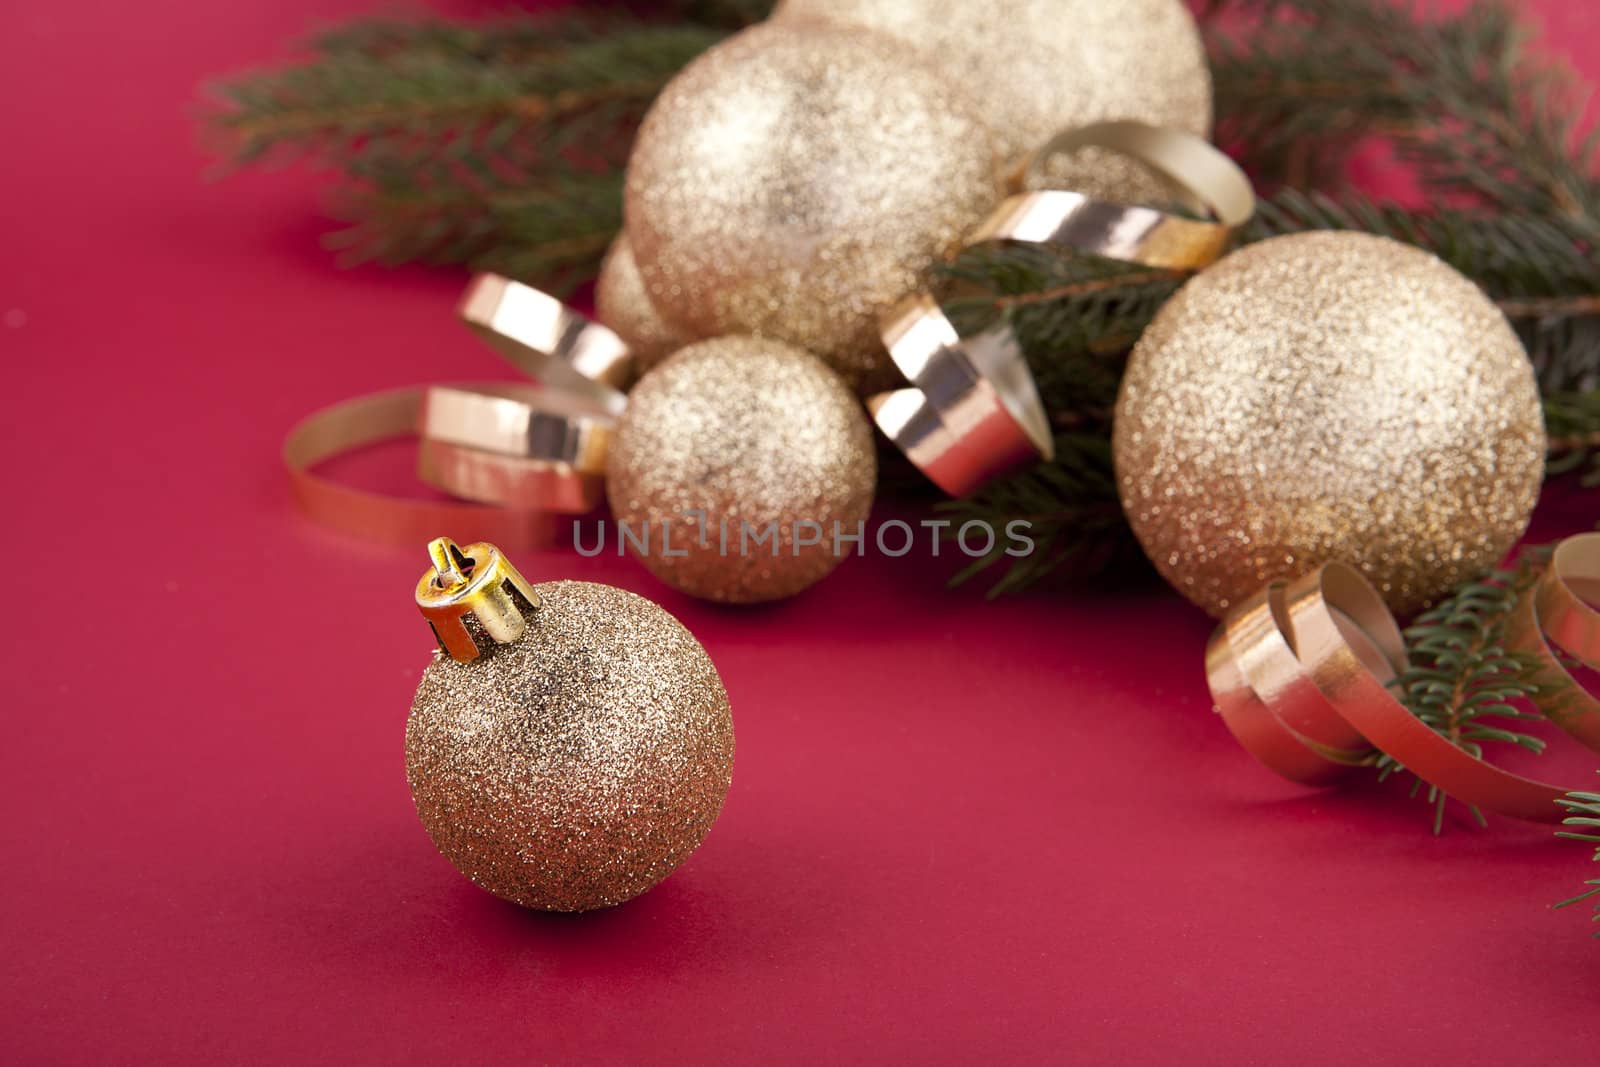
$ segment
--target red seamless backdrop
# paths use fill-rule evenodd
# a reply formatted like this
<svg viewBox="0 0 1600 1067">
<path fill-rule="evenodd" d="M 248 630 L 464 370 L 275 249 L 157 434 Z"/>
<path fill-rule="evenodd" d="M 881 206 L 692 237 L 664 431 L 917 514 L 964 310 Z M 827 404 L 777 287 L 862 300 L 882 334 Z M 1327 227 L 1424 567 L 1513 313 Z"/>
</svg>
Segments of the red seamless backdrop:
<svg viewBox="0 0 1600 1067">
<path fill-rule="evenodd" d="M 287 425 L 316 406 L 381 386 L 506 374 L 451 318 L 462 277 L 444 271 L 338 271 L 317 245 L 319 179 L 296 172 L 205 183 L 191 115 L 201 79 L 275 58 L 307 27 L 383 6 L 366 0 L 158 0 L 120 5 L 12 0 L 0 20 L 0 352 L 11 396 L 1 423 L 6 589 L 0 788 L 0 1060 L 9 1063 L 467 1061 L 1335 1063 L 1595 1063 L 1600 952 L 1581 913 L 1547 910 L 1591 874 L 1578 847 L 1506 821 L 1431 838 L 1424 809 L 1371 789 L 1312 795 L 1272 778 L 1234 744 L 1210 709 L 1200 660 L 1209 622 L 1147 578 L 1118 593 L 1041 593 L 995 603 L 942 588 L 951 559 L 857 560 L 792 604 L 726 611 L 673 594 L 628 561 L 556 551 L 517 557 L 526 575 L 610 581 L 660 600 L 698 634 L 722 669 L 735 709 L 739 749 L 732 795 L 708 843 L 660 888 L 626 907 L 582 918 L 531 915 L 477 891 L 435 854 L 412 812 L 402 768 L 402 724 L 430 639 L 408 599 L 425 554 L 358 545 L 312 527 L 294 513 L 276 455 Z M 1551 48 L 1600 78 L 1600 28 L 1589 0 L 1528 2 Z M 1540 534 L 1570 533 L 1595 515 L 1594 497 L 1547 501 Z M 403 464 L 378 461 L 352 475 L 404 484 Z"/>
</svg>

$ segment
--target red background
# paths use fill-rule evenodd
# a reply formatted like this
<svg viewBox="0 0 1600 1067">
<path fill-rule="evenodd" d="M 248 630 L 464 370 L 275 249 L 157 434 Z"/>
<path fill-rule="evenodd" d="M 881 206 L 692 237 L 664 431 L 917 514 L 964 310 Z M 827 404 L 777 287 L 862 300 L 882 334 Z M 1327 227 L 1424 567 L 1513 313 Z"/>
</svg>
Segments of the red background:
<svg viewBox="0 0 1600 1067">
<path fill-rule="evenodd" d="M 660 888 L 626 907 L 578 919 L 529 914 L 478 892 L 436 855 L 413 815 L 402 772 L 402 724 L 430 639 L 408 600 L 424 554 L 356 545 L 314 528 L 293 512 L 276 454 L 287 425 L 320 404 L 387 385 L 505 373 L 452 319 L 458 274 L 337 270 L 318 245 L 318 180 L 296 172 L 203 183 L 191 112 L 201 79 L 275 58 L 308 26 L 383 5 L 355 0 L 166 0 L 87 6 L 37 0 L 0 14 L 0 355 L 9 383 L 4 435 L 5 694 L 0 755 L 0 1061 L 61 1063 L 405 1060 L 660 1061 L 907 1061 L 1595 1063 L 1600 956 L 1582 912 L 1547 910 L 1591 873 L 1579 848 L 1521 824 L 1428 835 L 1424 808 L 1372 789 L 1312 795 L 1273 779 L 1234 744 L 1210 710 L 1200 663 L 1208 621 L 1147 580 L 1118 595 L 1043 593 L 996 603 L 941 587 L 950 559 L 860 560 L 794 603 L 760 611 L 721 611 L 671 593 L 630 562 L 557 552 L 519 558 L 526 575 L 611 581 L 661 600 L 699 635 L 719 663 L 735 704 L 739 762 L 726 812 L 701 851 Z M 1588 0 L 1529 2 L 1549 46 L 1600 77 L 1600 29 Z M 1595 498 L 1566 497 L 1541 513 L 1545 536 L 1592 522 Z"/>
</svg>

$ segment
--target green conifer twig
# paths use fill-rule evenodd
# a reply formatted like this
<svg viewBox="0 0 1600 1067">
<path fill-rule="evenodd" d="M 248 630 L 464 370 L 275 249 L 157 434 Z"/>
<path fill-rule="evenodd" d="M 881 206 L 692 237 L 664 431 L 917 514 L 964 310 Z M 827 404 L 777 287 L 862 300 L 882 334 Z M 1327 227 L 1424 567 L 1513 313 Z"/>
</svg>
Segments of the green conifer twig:
<svg viewBox="0 0 1600 1067">
<path fill-rule="evenodd" d="M 1600 793 L 1575 792 L 1558 802 L 1570 813 L 1562 824 L 1571 827 L 1583 827 L 1583 831 L 1573 830 L 1559 832 L 1557 836 L 1595 845 L 1594 862 L 1600 862 Z M 1567 907 L 1600 896 L 1600 879 L 1593 879 L 1585 883 L 1590 889 L 1556 905 L 1557 909 Z M 1600 922 L 1600 902 L 1597 901 L 1594 922 Z M 1593 935 L 1600 939 L 1600 930 Z"/>
<path fill-rule="evenodd" d="M 336 195 L 335 212 L 350 224 L 328 240 L 345 261 L 457 263 L 514 273 L 560 290 L 592 274 L 620 220 L 620 176 L 637 124 L 661 87 L 683 65 L 726 34 L 727 25 L 664 22 L 611 13 L 540 17 L 521 15 L 474 27 L 438 21 L 361 20 L 312 39 L 313 61 L 216 84 L 206 128 L 217 153 L 236 164 L 305 161 L 342 170 L 346 180 Z"/>
<path fill-rule="evenodd" d="M 1512 702 L 1548 701 L 1553 696 L 1543 663 L 1533 655 L 1508 649 L 1508 632 L 1523 596 L 1527 595 L 1548 563 L 1549 550 L 1525 551 L 1516 565 L 1460 587 L 1448 600 L 1419 617 L 1405 633 L 1411 667 L 1397 678 L 1393 688 L 1409 710 L 1437 733 L 1476 758 L 1483 758 L 1486 744 L 1512 745 L 1542 755 L 1544 741 L 1518 728 L 1520 723 L 1543 721 L 1544 715 Z M 1433 810 L 1433 833 L 1441 833 L 1448 795 L 1418 778 L 1410 791 L 1414 797 L 1424 788 Z M 1381 781 L 1406 770 L 1395 758 L 1383 752 L 1375 761 Z M 1472 815 L 1482 824 L 1482 812 L 1472 806 Z"/>
</svg>

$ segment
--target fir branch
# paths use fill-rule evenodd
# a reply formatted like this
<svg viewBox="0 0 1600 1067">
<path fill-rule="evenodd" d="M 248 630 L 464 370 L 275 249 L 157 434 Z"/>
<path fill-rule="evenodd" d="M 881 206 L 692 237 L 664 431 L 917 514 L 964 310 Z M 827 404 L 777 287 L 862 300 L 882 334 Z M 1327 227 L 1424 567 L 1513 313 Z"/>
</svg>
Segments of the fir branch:
<svg viewBox="0 0 1600 1067">
<path fill-rule="evenodd" d="M 711 25 L 737 29 L 762 21 L 770 15 L 774 5 L 773 0 L 667 0 L 652 5 L 657 12 Z"/>
<path fill-rule="evenodd" d="M 346 266 L 369 261 L 389 265 L 415 261 L 437 264 L 463 263 L 515 277 L 536 277 L 548 289 L 563 294 L 589 278 L 620 225 L 620 173 L 612 171 L 587 176 L 516 180 L 466 180 L 445 167 L 424 184 L 413 178 L 401 181 L 378 180 L 345 189 L 334 199 L 334 213 L 350 225 L 324 239 Z"/>
<path fill-rule="evenodd" d="M 1375 132 L 1400 128 L 1411 119 L 1410 96 L 1383 42 L 1398 35 L 1415 35 L 1417 28 L 1390 3 L 1359 0 L 1334 5 L 1308 0 L 1286 3 L 1269 0 L 1217 0 L 1209 14 L 1230 14 L 1231 20 L 1208 19 L 1208 44 L 1212 57 L 1219 141 L 1249 160 L 1258 180 L 1300 187 L 1343 187 L 1345 163 L 1358 143 Z"/>
<path fill-rule="evenodd" d="M 987 555 L 974 561 L 950 582 L 954 586 L 1003 564 L 1004 571 L 989 589 L 990 598 L 1025 589 L 1045 579 L 1087 577 L 1140 558 L 1136 544 L 1126 534 L 1125 522 L 1116 492 L 1109 437 L 1101 432 L 1066 432 L 1055 435 L 1056 461 L 986 488 L 973 497 L 941 504 L 938 511 L 951 520 L 953 534 L 967 521 L 993 522 L 996 515 L 1003 516 L 997 529 L 1019 520 L 1029 523 L 1028 535 L 1035 541 L 1033 552 L 1021 557 L 1008 556 L 1004 539 Z"/>
<path fill-rule="evenodd" d="M 1237 144 L 1261 174 L 1287 178 L 1302 188 L 1339 178 L 1347 153 L 1365 137 L 1386 136 L 1431 197 L 1454 194 L 1481 208 L 1565 221 L 1576 239 L 1592 242 L 1600 235 L 1600 183 L 1594 176 L 1597 139 L 1576 137 L 1582 94 L 1569 68 L 1528 52 L 1528 34 L 1506 3 L 1478 0 L 1454 18 L 1416 18 L 1407 5 L 1383 0 L 1227 0 L 1219 5 L 1242 18 L 1243 32 L 1212 30 L 1220 130 L 1225 140 Z"/>
<path fill-rule="evenodd" d="M 544 20 L 525 16 L 495 26 L 492 38 L 440 23 L 353 25 L 319 40 L 324 50 L 310 63 L 243 77 L 212 87 L 219 106 L 207 119 L 216 150 L 240 164 L 298 155 L 349 165 L 374 150 L 425 158 L 436 153 L 462 159 L 476 155 L 486 167 L 515 136 L 534 141 L 559 134 L 568 142 L 586 142 L 592 132 L 583 125 L 600 116 L 600 131 L 639 118 L 667 79 L 722 35 L 702 27 L 615 23 L 598 30 L 584 19 Z M 549 41 L 543 52 L 534 48 L 537 40 Z"/>
<path fill-rule="evenodd" d="M 1596 846 L 1593 861 L 1600 862 L 1600 793 L 1573 792 L 1558 802 L 1570 813 L 1562 824 L 1571 827 L 1583 827 L 1582 831 L 1575 830 L 1558 832 L 1558 836 Z M 1600 879 L 1592 879 L 1584 884 L 1590 887 L 1587 891 L 1556 905 L 1557 909 L 1567 907 L 1600 896 Z M 1596 902 L 1594 921 L 1600 923 L 1600 901 Z M 1600 931 L 1593 936 L 1600 938 Z"/>
<path fill-rule="evenodd" d="M 1584 488 L 1600 488 L 1600 388 L 1584 392 L 1559 392 L 1548 394 L 1545 401 L 1546 423 L 1552 438 L 1552 455 L 1549 469 L 1552 476 L 1580 471 Z"/>
<path fill-rule="evenodd" d="M 335 192 L 335 213 L 350 225 L 328 239 L 345 263 L 418 261 L 506 271 L 563 291 L 592 274 L 620 222 L 620 178 L 637 124 L 667 79 L 734 25 L 736 5 L 686 5 L 707 18 L 718 8 L 726 25 L 648 20 L 624 15 L 515 16 L 475 27 L 440 21 L 360 20 L 312 39 L 312 61 L 216 85 L 207 129 L 217 150 L 236 164 L 304 158 L 341 168 L 349 180 Z"/>
<path fill-rule="evenodd" d="M 1549 695 L 1543 664 L 1535 656 L 1507 650 L 1507 634 L 1521 599 L 1537 581 L 1549 556 L 1543 552 L 1528 552 L 1509 570 L 1502 570 L 1459 588 L 1448 600 L 1418 618 L 1405 634 L 1411 665 L 1393 684 L 1401 700 L 1421 721 L 1475 758 L 1483 758 L 1485 744 L 1513 745 L 1542 755 L 1545 742 L 1517 728 L 1520 723 L 1543 720 L 1543 715 L 1514 706 L 1511 702 Z M 1441 833 L 1447 797 L 1443 791 L 1429 784 L 1426 797 L 1434 809 L 1433 832 Z M 1406 770 L 1403 765 L 1385 752 L 1375 762 L 1381 781 Z M 1426 783 L 1416 779 L 1411 793 L 1415 795 Z M 1482 813 L 1472 807 L 1473 816 L 1483 823 Z"/>
<path fill-rule="evenodd" d="M 466 57 L 486 64 L 539 60 L 572 45 L 593 44 L 615 28 L 608 23 L 588 17 L 537 18 L 524 15 L 510 15 L 487 24 L 456 23 L 442 20 L 378 16 L 357 19 L 311 35 L 307 42 L 310 52 L 324 59 L 401 60 L 432 55 L 448 58 Z"/>
</svg>

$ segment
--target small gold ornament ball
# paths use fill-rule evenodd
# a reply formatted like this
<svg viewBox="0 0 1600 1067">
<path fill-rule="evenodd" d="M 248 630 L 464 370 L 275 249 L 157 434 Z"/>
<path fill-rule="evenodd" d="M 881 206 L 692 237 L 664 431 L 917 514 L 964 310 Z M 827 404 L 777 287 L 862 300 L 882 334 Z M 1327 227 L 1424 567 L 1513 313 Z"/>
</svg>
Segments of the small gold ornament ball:
<svg viewBox="0 0 1600 1067">
<path fill-rule="evenodd" d="M 789 342 L 818 355 L 862 393 L 890 386 L 896 379 L 878 333 L 879 314 L 930 282 L 933 266 L 992 210 L 1000 196 L 991 135 L 956 87 L 882 36 L 818 24 L 768 24 L 746 30 L 695 60 L 666 87 L 639 130 L 628 170 L 625 201 L 627 231 L 642 276 L 665 318 L 691 337 L 755 334 Z"/>
<path fill-rule="evenodd" d="M 620 337 L 628 346 L 637 370 L 643 373 L 693 339 L 668 324 L 663 318 L 649 294 L 641 277 L 626 233 L 614 240 L 602 264 L 596 285 L 595 302 L 598 319 Z"/>
<path fill-rule="evenodd" d="M 1524 532 L 1540 491 L 1547 445 L 1539 396 L 1526 351 L 1504 317 L 1472 282 L 1427 252 L 1363 234 L 1332 232 L 1279 237 L 1234 253 L 1190 281 L 1159 313 L 1131 356 L 1118 404 L 1114 435 L 1115 465 L 1125 512 L 1150 559 L 1173 586 L 1212 615 L 1221 615 L 1272 579 L 1298 576 L 1327 561 L 1344 561 L 1366 573 L 1396 612 L 1412 612 L 1500 560 Z"/>
<path fill-rule="evenodd" d="M 615 523 L 650 538 L 645 548 L 629 545 L 659 579 L 690 595 L 724 603 L 756 603 L 793 596 L 829 574 L 853 547 L 843 541 L 837 554 L 833 534 L 857 535 L 870 510 L 877 480 L 874 441 L 861 406 L 836 375 L 810 355 L 777 341 L 731 336 L 686 347 L 644 377 L 633 390 L 608 454 L 607 491 Z"/>
<path fill-rule="evenodd" d="M 665 878 L 700 844 L 721 810 L 731 779 L 735 743 L 727 693 L 711 660 L 693 636 L 663 608 L 626 591 L 592 583 L 556 582 L 533 586 L 543 604 L 529 616 L 527 632 L 510 645 L 485 644 L 479 659 L 462 663 L 440 654 L 427 666 L 405 729 L 407 776 L 421 821 L 441 853 L 462 873 L 490 893 L 533 909 L 572 912 L 611 906 L 637 896 Z"/>
<path fill-rule="evenodd" d="M 1212 84 L 1199 30 L 1181 0 L 783 0 L 773 18 L 786 25 L 816 19 L 878 31 L 898 41 L 907 55 L 919 54 L 953 86 L 960 86 L 982 104 L 984 121 L 994 130 L 1007 165 L 1013 164 L 1064 130 L 1106 120 L 1135 120 L 1208 136 L 1212 125 Z M 1162 197 L 1162 185 L 1146 171 L 1116 154 L 1087 149 L 1049 168 L 1050 186 L 1123 202 L 1139 202 Z"/>
</svg>

